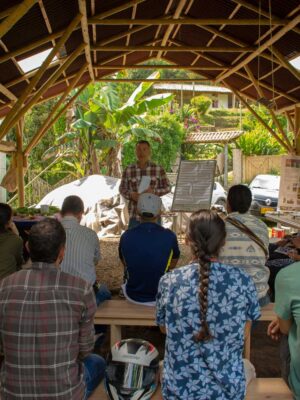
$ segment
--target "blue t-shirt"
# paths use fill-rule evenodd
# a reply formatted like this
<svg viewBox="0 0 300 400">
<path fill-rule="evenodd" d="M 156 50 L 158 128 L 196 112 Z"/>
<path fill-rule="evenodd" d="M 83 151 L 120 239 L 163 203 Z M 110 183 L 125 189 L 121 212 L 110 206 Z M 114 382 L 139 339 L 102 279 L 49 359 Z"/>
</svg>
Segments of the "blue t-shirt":
<svg viewBox="0 0 300 400">
<path fill-rule="evenodd" d="M 120 258 L 124 260 L 127 268 L 127 276 L 126 291 L 128 296 L 132 299 L 139 302 L 148 302 L 155 301 L 160 277 L 168 270 L 170 260 L 179 258 L 180 253 L 176 236 L 172 231 L 161 226 L 155 223 L 147 223 L 140 223 L 137 227 L 127 230 L 121 237 L 119 247 L 119 252 Z"/>
<path fill-rule="evenodd" d="M 166 341 L 162 389 L 164 398 L 170 400 L 243 400 L 245 395 L 245 378 L 242 357 L 244 341 L 244 330 L 246 321 L 258 319 L 260 315 L 260 311 L 255 287 L 251 278 L 239 269 L 219 263 L 212 263 L 209 276 L 207 321 L 213 339 L 196 343 L 193 338 L 194 333 L 200 332 L 200 307 L 198 299 L 199 287 L 199 268 L 198 264 L 189 265 L 166 274 L 160 281 L 157 297 L 157 324 L 166 327 Z"/>
</svg>

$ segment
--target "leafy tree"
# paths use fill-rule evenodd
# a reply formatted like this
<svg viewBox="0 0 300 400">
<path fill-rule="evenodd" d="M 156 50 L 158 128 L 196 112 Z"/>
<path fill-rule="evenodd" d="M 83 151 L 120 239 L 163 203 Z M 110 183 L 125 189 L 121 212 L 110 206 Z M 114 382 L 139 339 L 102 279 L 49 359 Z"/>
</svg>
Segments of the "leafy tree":
<svg viewBox="0 0 300 400">
<path fill-rule="evenodd" d="M 165 168 L 166 171 L 171 171 L 171 168 L 175 161 L 178 154 L 180 153 L 181 145 L 184 139 L 185 131 L 182 125 L 178 120 L 177 116 L 166 111 L 158 115 L 151 115 L 146 118 L 146 122 L 147 126 L 151 131 L 155 131 L 157 133 L 157 137 L 146 138 L 150 142 L 152 150 L 152 160 Z M 138 140 L 146 139 L 144 135 L 138 134 L 133 137 L 133 140 L 124 144 L 122 155 L 123 155 L 122 160 L 123 168 L 136 161 L 135 150 L 135 145 Z"/>
</svg>

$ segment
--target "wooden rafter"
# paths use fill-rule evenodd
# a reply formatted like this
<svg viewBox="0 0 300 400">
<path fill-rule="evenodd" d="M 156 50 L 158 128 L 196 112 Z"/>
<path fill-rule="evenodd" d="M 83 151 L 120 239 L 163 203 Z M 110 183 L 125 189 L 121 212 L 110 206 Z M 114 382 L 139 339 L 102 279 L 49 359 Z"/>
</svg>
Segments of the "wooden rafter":
<svg viewBox="0 0 300 400">
<path fill-rule="evenodd" d="M 286 60 L 284 56 L 275 48 L 277 47 L 271 46 L 269 49 L 279 61 L 282 66 L 287 69 L 288 69 L 291 74 L 293 74 L 300 82 L 300 72 L 290 63 Z"/>
<path fill-rule="evenodd" d="M 177 6 L 173 16 L 172 19 L 174 20 L 178 20 L 187 2 L 187 0 L 180 0 Z M 171 34 L 174 29 L 175 25 L 168 25 L 168 26 L 164 34 L 161 42 L 161 46 L 165 47 Z M 157 57 L 155 58 L 159 59 L 161 58 L 162 52 L 163 51 L 158 51 Z"/>
<path fill-rule="evenodd" d="M 300 23 L 300 15 L 299 15 L 282 28 L 268 40 L 263 44 L 256 50 L 249 55 L 243 60 L 241 62 L 234 66 L 228 71 L 218 76 L 216 80 L 217 82 L 221 80 L 223 80 L 230 76 L 246 65 L 265 50 L 268 48 L 282 37 L 289 31 L 299 23 Z"/>
<path fill-rule="evenodd" d="M 132 12 L 131 19 L 134 19 L 136 15 L 137 8 L 137 4 L 135 4 L 132 9 Z M 129 32 L 128 34 L 126 37 L 126 46 L 129 46 L 131 35 Z M 126 55 L 124 55 L 123 58 L 123 65 L 127 64 L 126 63 Z M 130 25 L 129 27 L 129 31 L 133 28 L 133 25 Z"/>
<path fill-rule="evenodd" d="M 135 5 L 142 3 L 147 0 L 131 0 L 121 5 L 110 9 L 104 12 L 98 14 L 93 17 L 95 19 L 99 22 L 99 20 L 102 20 L 113 15 L 128 9 L 129 8 L 133 7 Z M 92 19 L 91 17 L 88 21 L 88 23 L 92 23 L 89 21 Z"/>
<path fill-rule="evenodd" d="M 207 80 L 209 79 L 201 78 L 192 79 L 188 78 L 176 78 L 172 79 L 168 78 L 164 79 L 158 79 L 138 78 L 127 79 L 117 78 L 99 78 L 98 81 L 103 82 L 115 82 L 119 83 L 138 82 L 145 82 L 164 83 L 175 83 L 173 82 L 179 83 L 183 82 L 192 83 L 201 83 L 209 81 Z"/>
<path fill-rule="evenodd" d="M 260 81 L 260 85 L 266 89 L 272 91 L 274 90 L 277 93 L 288 99 L 294 103 L 299 101 L 298 100 L 298 99 L 284 92 L 280 89 L 275 86 L 270 85 L 266 82 Z M 196 55 L 199 55 L 204 58 L 211 62 L 223 67 L 228 71 L 230 70 L 230 65 L 227 64 L 221 61 L 210 55 L 204 54 L 200 54 L 197 52 L 192 52 Z M 244 73 L 240 71 L 236 71 L 237 75 L 248 80 L 249 80 L 249 77 Z M 172 40 L 172 43 L 176 45 L 176 44 L 180 46 L 186 44 L 181 42 L 177 40 Z"/>
<path fill-rule="evenodd" d="M 7 115 L 0 128 L 0 139 L 3 138 L 8 131 L 17 121 L 15 118 L 16 115 L 21 108 L 26 99 L 31 92 L 39 81 L 55 56 L 58 51 L 70 36 L 73 31 L 74 27 L 80 22 L 81 16 L 79 13 L 73 20 L 65 31 L 63 35 L 48 55 L 32 79 L 19 98 L 15 105 Z"/>
<path fill-rule="evenodd" d="M 169 47 L 161 46 L 157 46 L 157 45 L 153 47 L 140 45 L 132 46 L 120 46 L 122 45 L 116 46 L 117 45 L 109 46 L 100 46 L 96 44 L 92 46 L 92 50 L 103 51 L 103 52 L 108 51 L 136 51 L 140 52 L 149 51 L 156 51 L 179 52 L 189 51 L 208 52 L 251 52 L 256 49 L 252 47 L 242 47 L 244 48 L 236 47 L 213 47 L 209 48 L 205 46 L 167 46 Z"/>
<path fill-rule="evenodd" d="M 282 65 L 278 65 L 277 67 L 265 74 L 259 77 L 259 81 L 262 81 L 263 80 L 269 76 L 273 74 L 278 70 L 283 67 L 280 66 Z M 253 84 L 252 81 L 250 84 L 245 86 L 241 88 L 240 89 L 241 93 L 242 92 L 246 90 L 250 87 L 254 85 Z M 282 95 L 278 96 L 281 97 L 281 96 Z"/>
<path fill-rule="evenodd" d="M 295 130 L 294 126 L 294 122 L 293 121 L 290 113 L 286 111 L 285 113 L 284 113 L 288 121 L 288 122 L 290 129 L 290 130 L 294 131 Z"/>
<path fill-rule="evenodd" d="M 97 33 L 96 26 L 94 25 L 92 25 L 92 32 L 93 44 L 95 45 L 97 41 Z M 95 0 L 91 0 L 91 15 L 94 16 L 95 14 Z M 93 63 L 96 64 L 97 62 L 97 55 L 95 50 L 93 53 Z M 95 72 L 96 78 L 97 76 L 97 69 Z"/>
<path fill-rule="evenodd" d="M 292 145 L 289 140 L 289 139 L 286 134 L 277 117 L 272 109 L 267 108 L 268 113 L 270 114 L 274 123 L 278 130 L 281 134 L 284 140 L 290 149 L 292 149 Z M 247 65 L 244 67 L 257 92 L 261 99 L 262 98 L 264 97 L 264 93 L 262 88 L 260 86 L 259 81 L 257 81 L 249 67 Z"/>
<path fill-rule="evenodd" d="M 78 0 L 79 8 L 79 12 L 82 14 L 81 23 L 82 32 L 83 40 L 85 44 L 85 49 L 84 47 L 86 59 L 87 60 L 89 73 L 92 81 L 96 80 L 95 79 L 93 68 L 93 65 L 91 57 L 90 41 L 87 20 L 86 1 L 84 0 Z"/>
<path fill-rule="evenodd" d="M 23 2 L 18 5 L 12 12 L 12 13 L 7 16 L 3 22 L 1 22 L 0 27 L 0 39 L 15 25 L 17 21 L 21 19 L 28 11 L 38 0 L 23 0 Z"/>
<path fill-rule="evenodd" d="M 103 70 L 121 70 L 125 68 L 126 69 L 139 69 L 148 70 L 148 69 L 152 70 L 163 69 L 167 70 L 172 69 L 195 70 L 205 71 L 216 70 L 224 70 L 224 68 L 222 67 L 203 67 L 187 65 L 164 65 L 166 64 L 158 65 L 160 64 L 152 65 L 139 65 L 141 64 L 133 65 L 126 65 L 125 67 L 122 65 L 105 65 L 97 64 L 96 63 L 95 68 Z"/>
<path fill-rule="evenodd" d="M 242 6 L 263 16 L 263 17 L 270 18 L 270 14 L 269 11 L 264 11 L 263 9 L 251 4 L 244 0 L 231 0 L 234 2 Z M 274 20 L 280 20 L 280 18 L 272 14 L 271 15 L 272 22 Z M 299 34 L 300 33 L 300 29 L 296 27 L 295 26 L 292 30 L 297 33 Z"/>
<path fill-rule="evenodd" d="M 65 100 L 69 94 L 75 87 L 86 70 L 88 64 L 85 64 L 78 72 L 68 88 L 63 94 L 57 102 L 43 124 L 33 138 L 32 138 L 24 151 L 24 155 L 28 155 L 31 151 L 38 143 L 41 139 L 51 127 L 56 122 L 59 117 L 55 116 L 55 114 L 58 110 L 61 105 Z"/>
<path fill-rule="evenodd" d="M 169 12 L 173 3 L 173 0 L 169 0 L 165 9 L 164 14 L 165 19 L 169 14 Z M 156 29 L 155 36 L 154 34 L 154 39 L 158 39 L 160 34 L 161 28 L 162 30 L 162 25 L 158 25 Z M 153 52 L 151 52 L 149 56 L 150 57 L 154 56 L 153 55 Z"/>
<path fill-rule="evenodd" d="M 225 86 L 229 88 L 239 99 L 242 103 L 255 117 L 271 134 L 271 135 L 275 137 L 278 142 L 289 152 L 294 151 L 288 145 L 288 144 L 284 142 L 270 126 L 264 121 L 248 103 L 241 93 L 240 93 L 225 82 L 223 82 Z"/>
<path fill-rule="evenodd" d="M 163 18 L 151 19 L 136 19 L 133 21 L 130 19 L 100 19 L 97 15 L 88 19 L 88 23 L 92 24 L 113 26 L 116 25 L 131 25 L 132 23 L 135 25 L 145 25 L 149 26 L 160 25 L 170 25 L 168 24 L 177 25 L 215 25 L 246 26 L 256 26 L 260 24 L 262 26 L 270 26 L 270 22 L 269 19 L 234 19 L 230 20 L 222 18 L 218 18 L 212 19 L 207 18 L 203 19 L 199 18 L 191 18 L 171 19 L 167 20 Z M 272 20 L 271 25 L 280 26 L 285 26 L 286 24 L 291 22 L 290 20 L 282 19 L 281 20 L 273 21 Z"/>
</svg>

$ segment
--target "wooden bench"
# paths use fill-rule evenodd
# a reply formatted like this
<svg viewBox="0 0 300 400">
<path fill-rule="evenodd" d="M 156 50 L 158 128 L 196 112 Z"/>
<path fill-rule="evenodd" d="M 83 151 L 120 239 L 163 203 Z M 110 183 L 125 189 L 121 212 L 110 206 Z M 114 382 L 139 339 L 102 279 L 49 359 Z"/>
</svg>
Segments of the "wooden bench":
<svg viewBox="0 0 300 400">
<path fill-rule="evenodd" d="M 94 320 L 95 324 L 110 325 L 110 340 L 111 346 L 122 338 L 121 331 L 121 326 L 156 326 L 155 319 L 155 307 L 151 307 L 135 304 L 125 300 L 110 300 L 101 304 L 97 309 Z M 260 321 L 271 321 L 275 316 L 273 309 L 275 304 L 271 303 L 262 309 Z M 251 332 L 249 331 L 245 339 L 245 358 L 250 359 Z"/>
<path fill-rule="evenodd" d="M 247 394 L 245 400 L 292 400 L 293 397 L 289 389 L 285 383 L 281 378 L 257 378 L 250 383 L 247 389 Z M 89 398 L 89 400 L 103 400 L 108 399 L 103 383 L 101 383 Z M 151 400 L 163 400 L 160 388 L 158 388 Z"/>
</svg>

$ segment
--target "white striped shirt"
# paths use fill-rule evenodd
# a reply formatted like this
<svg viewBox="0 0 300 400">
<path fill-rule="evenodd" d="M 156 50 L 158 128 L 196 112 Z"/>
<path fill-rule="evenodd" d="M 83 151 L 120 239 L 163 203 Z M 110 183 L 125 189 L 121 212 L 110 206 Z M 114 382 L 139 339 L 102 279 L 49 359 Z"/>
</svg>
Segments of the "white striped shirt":
<svg viewBox="0 0 300 400">
<path fill-rule="evenodd" d="M 100 244 L 96 233 L 91 229 L 80 225 L 76 217 L 70 216 L 66 216 L 60 220 L 66 232 L 66 249 L 63 261 L 60 266 L 61 270 L 75 276 L 77 276 L 92 284 L 96 281 L 96 276 L 95 265 L 100 261 Z"/>
</svg>

